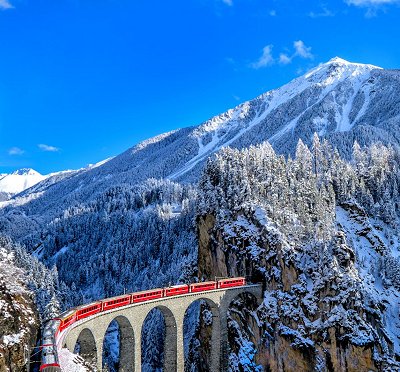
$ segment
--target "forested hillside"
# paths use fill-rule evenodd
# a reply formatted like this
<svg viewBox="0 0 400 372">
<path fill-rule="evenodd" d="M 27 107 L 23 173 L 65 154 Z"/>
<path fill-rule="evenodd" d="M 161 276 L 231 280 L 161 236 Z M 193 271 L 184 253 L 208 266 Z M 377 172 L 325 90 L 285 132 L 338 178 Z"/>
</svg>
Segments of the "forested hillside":
<svg viewBox="0 0 400 372">
<path fill-rule="evenodd" d="M 246 275 L 265 285 L 265 302 L 254 312 L 232 312 L 230 322 L 231 370 L 273 370 L 319 370 L 350 371 L 373 370 L 387 371 L 400 369 L 399 297 L 400 251 L 398 247 L 400 159 L 398 150 L 378 144 L 363 149 L 355 142 L 351 161 L 343 160 L 327 141 L 320 142 L 315 135 L 311 150 L 299 140 L 294 159 L 277 155 L 269 143 L 243 150 L 225 149 L 208 162 L 200 182 L 199 202 L 197 216 L 200 240 L 199 257 L 199 277 Z"/>
</svg>

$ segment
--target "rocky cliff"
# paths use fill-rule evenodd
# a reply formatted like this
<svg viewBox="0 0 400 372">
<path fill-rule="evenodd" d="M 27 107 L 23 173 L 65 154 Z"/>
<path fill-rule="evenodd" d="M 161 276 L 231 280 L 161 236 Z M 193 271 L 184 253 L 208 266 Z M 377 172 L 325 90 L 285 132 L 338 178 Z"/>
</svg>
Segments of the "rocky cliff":
<svg viewBox="0 0 400 372">
<path fill-rule="evenodd" d="M 13 262 L 13 255 L 0 247 L 0 371 L 21 372 L 26 370 L 26 358 L 30 353 L 36 342 L 40 325 L 37 311 L 33 299 L 33 295 L 31 291 L 27 289 L 23 271 L 15 266 Z"/>
<path fill-rule="evenodd" d="M 199 244 L 198 270 L 200 278 L 213 278 L 217 276 L 246 276 L 250 282 L 262 282 L 264 289 L 264 301 L 259 307 L 251 297 L 240 298 L 232 304 L 229 316 L 230 371 L 396 371 L 400 369 L 398 323 L 398 268 L 396 234 L 397 222 L 385 223 L 382 219 L 383 213 L 372 217 L 366 204 L 360 205 L 361 196 L 351 197 L 338 187 L 332 174 L 326 177 L 331 181 L 326 184 L 311 171 L 304 179 L 304 158 L 299 150 L 296 160 L 271 159 L 272 153 L 266 154 L 265 148 L 239 152 L 229 150 L 208 165 L 201 183 L 199 214 L 197 220 Z M 343 171 L 339 177 L 347 183 L 351 177 Z M 354 192 L 360 193 L 361 185 L 352 185 Z M 300 187 L 311 180 L 304 190 Z M 386 261 L 391 262 L 395 268 L 390 268 Z"/>
<path fill-rule="evenodd" d="M 253 226 L 260 230 L 257 239 L 261 251 L 256 260 L 251 249 L 251 241 L 240 236 L 227 243 L 222 232 L 214 224 L 214 219 L 212 214 L 199 219 L 199 275 L 208 278 L 216 276 L 247 276 L 251 282 L 262 282 L 265 288 L 265 303 L 253 313 L 256 304 L 249 298 L 240 298 L 230 313 L 229 326 L 232 370 L 243 370 L 235 367 L 244 368 L 243 361 L 248 362 L 247 366 L 256 370 L 257 366 L 263 366 L 258 370 L 277 371 L 369 371 L 388 370 L 386 365 L 379 357 L 374 359 L 374 353 L 382 352 L 382 346 L 369 339 L 357 339 L 357 335 L 353 334 L 353 326 L 363 329 L 366 325 L 356 323 L 368 321 L 374 323 L 376 333 L 384 334 L 378 319 L 372 311 L 368 312 L 361 306 L 362 298 L 356 290 L 348 290 L 346 274 L 354 264 L 354 251 L 346 244 L 344 236 L 338 235 L 338 248 L 333 259 L 339 263 L 341 274 L 326 278 L 312 294 L 307 291 L 307 284 L 304 280 L 305 271 L 292 259 L 298 252 L 286 249 L 284 243 L 277 238 L 276 233 L 266 230 L 257 221 Z M 349 323 L 341 323 L 340 311 L 347 311 L 354 319 L 348 319 Z M 242 248 L 236 251 L 229 249 L 233 245 Z M 240 355 L 248 353 L 247 358 Z M 245 216 L 238 214 L 239 219 Z"/>
</svg>

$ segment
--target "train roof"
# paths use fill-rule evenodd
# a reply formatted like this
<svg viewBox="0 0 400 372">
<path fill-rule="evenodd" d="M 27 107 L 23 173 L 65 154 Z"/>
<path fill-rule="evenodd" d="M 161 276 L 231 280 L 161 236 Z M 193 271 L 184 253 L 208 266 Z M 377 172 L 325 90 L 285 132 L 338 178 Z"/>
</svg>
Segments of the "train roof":
<svg viewBox="0 0 400 372">
<path fill-rule="evenodd" d="M 102 303 L 102 301 L 95 301 L 95 302 L 84 304 L 86 305 L 81 305 L 75 308 L 75 312 L 76 311 L 86 308 L 90 306 L 97 305 Z"/>
<path fill-rule="evenodd" d="M 177 288 L 188 287 L 188 284 L 176 284 L 178 285 L 174 285 L 166 287 L 166 289 L 173 288 Z"/>
<path fill-rule="evenodd" d="M 76 308 L 75 308 L 68 310 L 62 313 L 58 316 L 53 319 L 53 320 L 57 320 L 61 319 L 62 320 L 72 315 L 76 312 Z"/>
<path fill-rule="evenodd" d="M 223 278 L 217 280 L 219 281 L 234 280 L 241 280 L 246 278 L 244 277 L 235 277 L 231 278 Z"/>
<path fill-rule="evenodd" d="M 43 335 L 47 337 L 49 335 L 53 335 L 59 326 L 60 320 L 56 319 L 51 319 L 53 320 L 49 320 L 45 325 L 45 326 L 43 330 Z"/>
<path fill-rule="evenodd" d="M 127 294 L 115 296 L 116 297 L 111 297 L 104 299 L 101 300 L 101 302 L 105 302 L 118 299 L 123 298 L 128 296 L 129 297 L 132 295 L 128 293 Z"/>
<path fill-rule="evenodd" d="M 152 289 L 136 292 L 130 294 L 132 295 L 138 295 L 151 292 L 161 291 L 164 289 L 162 288 L 158 288 L 154 289 Z"/>
<path fill-rule="evenodd" d="M 193 283 L 190 285 L 201 285 L 212 284 L 216 284 L 216 282 L 214 281 L 206 281 L 208 282 L 203 282 Z"/>
</svg>

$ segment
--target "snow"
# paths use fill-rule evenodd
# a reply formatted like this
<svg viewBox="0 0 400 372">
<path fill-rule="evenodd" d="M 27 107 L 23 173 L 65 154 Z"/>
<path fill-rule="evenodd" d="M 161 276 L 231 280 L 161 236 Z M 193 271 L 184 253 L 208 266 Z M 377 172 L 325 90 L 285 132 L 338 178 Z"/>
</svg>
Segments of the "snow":
<svg viewBox="0 0 400 372">
<path fill-rule="evenodd" d="M 66 348 L 62 348 L 62 349 L 58 351 L 58 355 L 60 364 L 62 367 L 62 371 L 65 372 L 86 372 L 90 371 L 83 365 L 83 359 L 78 355 L 71 352 Z"/>
<path fill-rule="evenodd" d="M 279 129 L 267 140 L 272 143 L 278 140 L 286 134 L 296 128 L 298 121 L 303 115 L 332 96 L 337 100 L 341 100 L 330 105 L 335 112 L 337 125 L 336 132 L 348 132 L 365 112 L 369 103 L 369 88 L 363 85 L 370 77 L 371 71 L 380 68 L 376 66 L 365 64 L 351 63 L 337 56 L 326 63 L 319 66 L 302 76 L 277 89 L 268 92 L 251 101 L 246 102 L 220 115 L 214 117 L 198 127 L 190 135 L 198 141 L 198 153 L 184 165 L 167 177 L 172 180 L 177 179 L 190 171 L 197 165 L 205 160 L 213 153 L 217 152 L 223 148 L 232 145 L 247 133 L 268 118 L 270 114 L 291 99 L 302 94 L 306 90 L 313 87 L 322 89 L 314 103 L 308 106 L 306 110 L 301 112 L 284 126 Z M 364 86 L 365 102 L 354 121 L 350 122 L 350 115 L 355 97 Z M 252 116 L 250 115 L 251 107 L 259 100 L 257 112 Z M 347 84 L 349 89 L 342 93 L 338 87 L 342 84 Z M 320 128 L 320 134 L 325 134 L 326 126 Z M 339 96 L 335 96 L 337 90 Z"/>
<path fill-rule="evenodd" d="M 9 174 L 4 175 L 0 179 L 0 192 L 15 194 L 19 193 L 31 187 L 41 181 L 47 178 L 47 176 L 44 176 L 32 169 L 21 169 Z"/>
<path fill-rule="evenodd" d="M 365 114 L 370 103 L 371 98 L 370 97 L 371 89 L 371 85 L 367 84 L 365 84 L 362 88 L 362 89 L 364 96 L 364 100 L 363 105 L 357 115 L 353 122 L 353 124 L 357 123 L 360 118 Z"/>
<path fill-rule="evenodd" d="M 106 163 L 112 159 L 114 158 L 112 157 L 110 157 L 108 158 L 93 164 L 87 164 L 89 165 L 85 168 L 91 169 L 96 168 Z M 58 171 L 57 173 L 59 173 Z"/>
<path fill-rule="evenodd" d="M 8 346 L 16 344 L 19 344 L 24 335 L 24 332 L 20 332 L 20 333 L 8 335 L 3 336 L 3 341 L 1 342 L 7 346 Z"/>
<path fill-rule="evenodd" d="M 336 213 L 337 221 L 340 226 L 346 233 L 348 241 L 355 249 L 357 266 L 362 283 L 363 290 L 367 293 L 369 297 L 379 303 L 386 304 L 386 308 L 383 312 L 383 318 L 386 324 L 385 328 L 390 338 L 395 341 L 394 346 L 396 352 L 400 353 L 400 344 L 396 340 L 400 339 L 400 321 L 399 317 L 400 299 L 400 294 L 392 286 L 385 288 L 378 273 L 378 269 L 374 263 L 381 261 L 381 255 L 375 250 L 370 241 L 363 236 L 360 236 L 360 232 L 366 230 L 366 226 L 370 230 L 370 234 L 378 238 L 385 243 L 386 248 L 391 246 L 391 251 L 386 254 L 392 254 L 395 258 L 398 254 L 397 239 L 392 246 L 389 243 L 385 235 L 392 236 L 395 234 L 390 228 L 379 221 L 364 221 L 364 223 L 360 223 L 359 219 L 355 219 L 346 211 L 338 206 Z"/>
</svg>

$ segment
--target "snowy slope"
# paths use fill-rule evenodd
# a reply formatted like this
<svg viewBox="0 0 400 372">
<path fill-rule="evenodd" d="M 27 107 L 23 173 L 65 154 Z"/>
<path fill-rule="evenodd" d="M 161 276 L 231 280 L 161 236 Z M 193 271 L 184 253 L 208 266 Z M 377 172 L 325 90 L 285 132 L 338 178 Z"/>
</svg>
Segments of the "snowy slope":
<svg viewBox="0 0 400 372">
<path fill-rule="evenodd" d="M 71 200 L 86 200 L 113 185 L 126 183 L 131 184 L 139 183 L 149 178 L 165 178 L 186 182 L 196 182 L 205 161 L 209 156 L 226 146 L 243 148 L 258 144 L 268 140 L 279 153 L 292 153 L 299 138 L 309 145 L 314 132 L 329 139 L 345 157 L 349 155 L 354 139 L 363 145 L 377 141 L 400 144 L 399 128 L 400 116 L 400 72 L 393 70 L 384 70 L 375 66 L 348 62 L 339 58 L 335 58 L 287 84 L 240 105 L 197 126 L 180 129 L 154 137 L 139 144 L 103 164 L 69 174 L 65 177 L 52 177 L 50 182 L 39 184 L 13 203 L 20 205 L 32 200 L 40 199 L 33 207 L 48 209 L 48 204 Z"/>
<path fill-rule="evenodd" d="M 176 172 L 170 175 L 171 178 L 179 178 L 203 161 L 212 153 L 217 151 L 226 146 L 241 147 L 243 138 L 253 138 L 254 140 L 250 143 L 246 141 L 245 146 L 267 140 L 273 144 L 281 143 L 302 124 L 302 118 L 306 117 L 315 107 L 324 103 L 324 115 L 315 115 L 314 119 L 308 118 L 307 133 L 312 128 L 322 137 L 329 131 L 342 132 L 350 130 L 357 121 L 350 117 L 355 97 L 361 94 L 367 95 L 367 81 L 370 77 L 373 70 L 380 69 L 376 66 L 350 63 L 337 57 L 278 89 L 268 92 L 252 101 L 246 102 L 231 110 L 206 122 L 194 130 L 191 135 L 198 141 L 198 152 L 196 156 Z M 329 129 L 328 111 L 333 111 L 329 114 L 335 119 L 336 127 Z M 286 111 L 283 120 L 276 120 L 290 103 L 293 113 Z M 362 115 L 362 111 L 366 109 L 364 104 L 358 112 L 360 118 Z M 303 102 L 296 102 L 303 97 L 308 99 Z M 297 107 L 292 106 L 297 103 Z M 280 121 L 281 125 L 277 125 Z"/>
<path fill-rule="evenodd" d="M 15 171 L 10 174 L 4 174 L 0 176 L 0 192 L 12 194 L 16 194 L 21 192 L 27 189 L 41 181 L 47 177 L 43 175 L 32 169 L 28 168 L 24 168 Z"/>
</svg>

